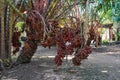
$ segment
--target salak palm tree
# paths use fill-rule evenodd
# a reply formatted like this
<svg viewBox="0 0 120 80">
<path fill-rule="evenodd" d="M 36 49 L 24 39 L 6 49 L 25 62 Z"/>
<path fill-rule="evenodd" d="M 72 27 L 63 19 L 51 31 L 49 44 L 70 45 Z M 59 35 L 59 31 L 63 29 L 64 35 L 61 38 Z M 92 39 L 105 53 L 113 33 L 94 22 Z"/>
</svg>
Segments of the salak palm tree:
<svg viewBox="0 0 120 80">
<path fill-rule="evenodd" d="M 28 0 L 28 2 L 31 2 L 31 9 L 27 10 L 27 15 L 25 16 L 24 17 L 22 13 L 19 12 L 21 11 L 14 7 L 16 6 L 11 4 L 10 0 L 5 0 L 14 11 L 24 20 L 26 24 L 25 25 L 25 29 L 27 33 L 27 42 L 26 40 L 25 45 L 21 52 L 21 54 L 19 55 L 15 64 L 25 63 L 30 61 L 35 52 L 37 48 L 37 44 L 40 43 L 44 42 L 47 38 L 49 38 L 51 34 L 50 34 L 51 29 L 55 27 L 50 28 L 52 27 L 51 26 L 57 25 L 61 25 L 57 23 L 61 23 L 65 26 L 66 26 L 70 25 L 68 24 L 69 22 L 68 21 L 74 22 L 75 20 L 71 18 L 75 18 L 77 22 L 77 24 L 79 23 L 79 27 L 80 26 L 83 26 L 82 23 L 81 21 L 82 19 L 79 21 L 80 20 L 76 18 L 80 18 L 80 17 L 77 5 L 82 4 L 87 5 L 85 4 L 89 4 L 87 0 L 77 1 L 79 0 L 35 0 L 37 1 L 32 0 Z M 81 34 L 87 34 L 86 30 L 85 29 L 84 33 Z M 87 13 L 88 8 L 86 11 L 86 15 Z M 86 27 L 84 28 L 87 28 L 87 25 L 85 25 Z M 87 41 L 87 35 L 86 36 L 85 35 Z M 78 11 L 78 13 L 75 12 Z M 87 23 L 88 22 L 84 23 L 87 24 Z M 50 45 L 52 45 L 51 43 Z"/>
</svg>

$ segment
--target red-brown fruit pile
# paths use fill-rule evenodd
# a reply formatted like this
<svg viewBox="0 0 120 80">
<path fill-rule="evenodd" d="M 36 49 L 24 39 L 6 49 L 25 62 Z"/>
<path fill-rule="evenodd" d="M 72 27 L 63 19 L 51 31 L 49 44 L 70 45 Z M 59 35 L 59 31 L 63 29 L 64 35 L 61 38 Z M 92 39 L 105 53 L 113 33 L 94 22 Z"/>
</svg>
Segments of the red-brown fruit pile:
<svg viewBox="0 0 120 80">
<path fill-rule="evenodd" d="M 73 64 L 77 66 L 81 64 L 81 60 L 86 59 L 87 59 L 87 58 L 92 51 L 92 48 L 89 46 L 87 46 L 87 47 L 81 50 L 80 48 L 77 53 L 73 59 L 72 58 Z"/>
<path fill-rule="evenodd" d="M 72 55 L 73 53 L 74 51 L 75 53 L 75 49 L 78 48 L 82 45 L 84 39 L 82 35 L 80 35 L 80 30 L 76 28 L 67 28 L 65 27 L 61 29 L 57 35 L 55 39 L 56 39 L 56 43 L 58 48 L 56 57 L 55 58 L 55 64 L 59 65 L 57 66 L 62 65 L 62 59 L 67 55 Z"/>
</svg>

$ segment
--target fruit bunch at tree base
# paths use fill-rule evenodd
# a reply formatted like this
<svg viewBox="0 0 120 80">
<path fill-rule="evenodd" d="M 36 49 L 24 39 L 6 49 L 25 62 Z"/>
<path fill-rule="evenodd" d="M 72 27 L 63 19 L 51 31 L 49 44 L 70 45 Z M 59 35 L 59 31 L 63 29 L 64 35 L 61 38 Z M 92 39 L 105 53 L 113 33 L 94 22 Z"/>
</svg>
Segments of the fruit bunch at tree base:
<svg viewBox="0 0 120 80">
<path fill-rule="evenodd" d="M 80 65 L 82 60 L 87 59 L 87 58 L 92 51 L 92 48 L 89 46 L 87 46 L 87 47 L 81 50 L 81 49 L 78 50 L 75 56 L 72 60 L 74 65 L 79 66 Z"/>
<path fill-rule="evenodd" d="M 58 48 L 57 50 L 57 54 L 55 58 L 55 64 L 59 66 L 62 65 L 62 58 L 63 60 L 65 56 L 68 55 L 73 55 L 73 53 L 77 51 L 75 50 L 81 47 L 81 46 L 84 42 L 84 38 L 81 34 L 80 36 L 80 28 L 75 28 L 66 27 L 62 28 L 56 35 L 56 39 L 55 37 L 56 44 Z"/>
</svg>

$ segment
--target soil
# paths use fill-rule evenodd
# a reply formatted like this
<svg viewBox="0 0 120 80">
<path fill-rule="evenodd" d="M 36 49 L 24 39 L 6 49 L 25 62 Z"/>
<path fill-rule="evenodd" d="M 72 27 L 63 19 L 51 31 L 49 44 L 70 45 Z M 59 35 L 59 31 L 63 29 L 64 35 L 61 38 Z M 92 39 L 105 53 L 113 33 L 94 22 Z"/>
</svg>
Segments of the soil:
<svg viewBox="0 0 120 80">
<path fill-rule="evenodd" d="M 56 54 L 56 47 L 52 47 L 51 49 L 44 48 L 40 46 L 38 47 L 36 52 L 32 59 L 31 63 L 26 64 L 22 64 L 15 67 L 11 69 L 7 70 L 4 71 L 4 76 L 3 74 L 2 80 L 120 80 L 120 45 L 109 45 L 105 46 L 101 46 L 97 48 L 94 48 L 93 46 L 93 51 L 88 58 L 88 59 L 82 61 L 82 63 L 80 66 L 76 66 L 72 65 L 71 61 L 70 59 L 67 63 L 65 59 L 63 62 L 63 65 L 59 67 L 57 67 L 54 63 L 54 57 Z"/>
</svg>

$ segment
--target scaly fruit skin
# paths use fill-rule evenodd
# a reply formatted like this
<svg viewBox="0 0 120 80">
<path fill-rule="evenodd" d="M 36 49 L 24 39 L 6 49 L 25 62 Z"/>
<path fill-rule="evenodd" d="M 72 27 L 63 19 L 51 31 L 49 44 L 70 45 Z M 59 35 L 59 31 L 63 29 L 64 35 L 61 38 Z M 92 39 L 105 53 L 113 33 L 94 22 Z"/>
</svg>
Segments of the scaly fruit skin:
<svg viewBox="0 0 120 80">
<path fill-rule="evenodd" d="M 92 51 L 92 48 L 89 46 L 87 46 L 87 47 L 81 50 L 80 48 L 77 53 L 73 59 L 72 60 L 74 65 L 79 66 L 80 65 L 82 60 L 84 59 L 88 59 L 87 58 Z"/>
<path fill-rule="evenodd" d="M 20 48 L 21 44 L 19 40 L 21 32 L 19 32 L 15 31 L 14 33 L 13 31 L 12 40 L 12 45 L 15 49 L 13 51 L 13 55 L 15 55 L 19 50 L 19 46 Z"/>
<path fill-rule="evenodd" d="M 88 46 L 85 48 L 81 50 L 80 48 L 81 46 L 84 42 L 84 37 L 81 35 L 80 34 L 78 27 L 77 29 L 75 28 L 69 28 L 65 27 L 61 29 L 58 33 L 57 35 L 56 33 L 56 39 L 55 37 L 56 44 L 58 48 L 56 57 L 55 58 L 55 64 L 59 66 L 62 65 L 62 59 L 67 55 L 73 55 L 74 51 L 75 52 L 75 56 L 72 60 L 74 65 L 79 65 L 81 64 L 81 60 L 86 59 L 91 52 L 91 47 L 88 47 Z M 78 49 L 77 50 L 77 51 L 74 50 Z"/>
</svg>

